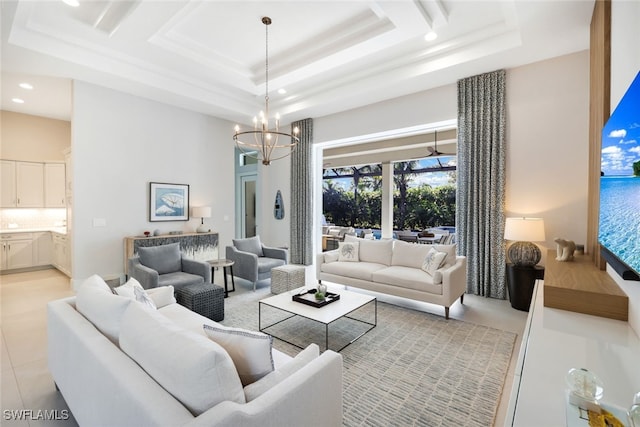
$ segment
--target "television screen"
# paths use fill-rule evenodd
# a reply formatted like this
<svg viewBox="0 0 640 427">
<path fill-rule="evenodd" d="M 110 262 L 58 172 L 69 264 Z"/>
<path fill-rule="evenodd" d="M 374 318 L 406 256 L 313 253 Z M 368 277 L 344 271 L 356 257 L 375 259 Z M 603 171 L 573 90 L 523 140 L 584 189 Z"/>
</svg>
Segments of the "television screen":
<svg viewBox="0 0 640 427">
<path fill-rule="evenodd" d="M 625 279 L 637 279 L 640 269 L 640 74 L 639 72 L 605 125 L 602 132 L 600 195 L 599 241 L 604 248 L 603 254 L 608 263 Z"/>
</svg>

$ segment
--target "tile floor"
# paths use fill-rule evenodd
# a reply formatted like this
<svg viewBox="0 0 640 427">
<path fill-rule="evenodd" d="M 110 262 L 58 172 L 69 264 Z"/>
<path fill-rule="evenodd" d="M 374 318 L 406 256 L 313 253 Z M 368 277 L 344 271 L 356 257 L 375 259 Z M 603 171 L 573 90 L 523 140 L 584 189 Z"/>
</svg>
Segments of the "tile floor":
<svg viewBox="0 0 640 427">
<path fill-rule="evenodd" d="M 11 420 L 9 410 L 33 410 L 31 418 L 37 418 L 37 410 L 58 410 L 57 414 L 62 415 L 68 408 L 61 396 L 56 390 L 47 367 L 46 305 L 48 301 L 73 295 L 68 277 L 55 270 L 44 270 L 0 276 L 0 339 L 1 385 L 0 396 L 2 411 L 0 426 L 77 425 L 72 417 L 68 420 Z M 466 295 L 464 305 L 457 303 L 451 308 L 450 317 L 518 333 L 495 425 L 503 426 L 513 378 L 514 369 L 526 320 L 527 313 L 512 309 L 509 302 L 470 295 Z M 381 300 L 396 303 L 443 316 L 443 308 L 436 306 L 397 300 L 392 297 L 382 297 Z M 241 280 L 236 280 L 236 288 L 241 292 L 249 287 Z M 309 285 L 313 283 L 313 268 L 307 271 L 307 280 Z M 216 273 L 216 283 L 222 283 L 222 278 Z M 268 287 L 268 282 L 260 284 Z"/>
</svg>

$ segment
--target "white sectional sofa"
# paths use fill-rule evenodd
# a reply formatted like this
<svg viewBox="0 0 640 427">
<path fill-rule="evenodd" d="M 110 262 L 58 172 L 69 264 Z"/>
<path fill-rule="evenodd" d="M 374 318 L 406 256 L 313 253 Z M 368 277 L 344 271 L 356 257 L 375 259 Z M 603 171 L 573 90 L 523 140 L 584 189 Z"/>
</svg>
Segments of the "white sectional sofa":
<svg viewBox="0 0 640 427">
<path fill-rule="evenodd" d="M 76 296 L 48 303 L 48 365 L 54 381 L 80 426 L 306 426 L 342 426 L 342 356 L 330 350 L 320 355 L 317 345 L 312 344 L 293 358 L 271 348 L 272 339 L 268 335 L 226 328 L 177 304 L 171 288 L 149 290 L 141 299 L 137 293 L 131 297 L 113 294 L 99 276 L 92 276 L 80 287 Z M 212 332 L 223 336 L 222 340 L 208 338 Z"/>
<path fill-rule="evenodd" d="M 318 254 L 316 274 L 319 283 L 323 280 L 348 286 L 444 306 L 445 310 L 445 317 L 449 319 L 449 308 L 459 297 L 462 304 L 466 286 L 466 257 L 456 255 L 455 245 L 434 245 L 411 243 L 392 239 L 374 240 L 363 239 L 347 236 L 345 242 L 341 242 L 339 249 Z M 431 250 L 441 253 L 436 258 L 429 256 L 430 265 L 424 265 Z M 442 260 L 437 266 L 433 263 Z"/>
</svg>

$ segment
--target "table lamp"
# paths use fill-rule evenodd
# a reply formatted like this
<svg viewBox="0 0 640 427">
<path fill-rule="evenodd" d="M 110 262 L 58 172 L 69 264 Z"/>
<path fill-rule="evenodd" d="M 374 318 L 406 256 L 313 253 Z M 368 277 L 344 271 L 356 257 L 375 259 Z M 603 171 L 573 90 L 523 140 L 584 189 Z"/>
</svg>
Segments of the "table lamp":
<svg viewBox="0 0 640 427">
<path fill-rule="evenodd" d="M 510 247 L 508 251 L 508 256 L 512 263 L 517 266 L 534 266 L 541 260 L 541 250 L 532 242 L 545 240 L 544 223 L 543 218 L 528 218 L 523 217 L 519 218 L 506 218 L 504 239 L 507 240 L 516 241 Z"/>
<path fill-rule="evenodd" d="M 196 217 L 201 217 L 201 225 L 195 230 L 199 233 L 205 233 L 211 231 L 210 228 L 204 226 L 204 218 L 208 218 L 211 217 L 211 207 L 205 206 L 200 207 L 194 207 L 192 210 L 192 216 L 198 218 Z"/>
</svg>

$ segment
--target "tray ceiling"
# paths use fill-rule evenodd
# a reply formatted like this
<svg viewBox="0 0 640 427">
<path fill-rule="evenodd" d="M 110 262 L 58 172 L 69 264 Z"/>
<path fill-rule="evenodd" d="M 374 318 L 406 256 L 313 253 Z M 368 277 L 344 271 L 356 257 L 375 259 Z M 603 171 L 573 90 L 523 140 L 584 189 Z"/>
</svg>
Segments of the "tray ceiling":
<svg viewBox="0 0 640 427">
<path fill-rule="evenodd" d="M 42 106 L 46 113 L 29 112 L 39 104 L 35 90 L 29 101 L 17 106 L 9 101 L 15 94 L 14 82 L 40 75 L 49 84 L 77 79 L 246 124 L 264 105 L 265 28 L 260 17 L 269 16 L 274 22 L 269 28 L 269 84 L 271 109 L 284 115 L 284 123 L 307 117 L 318 117 L 455 82 L 459 78 L 506 67 L 511 67 L 587 49 L 593 1 L 453 1 L 449 0 L 339 1 L 166 1 L 151 0 L 117 1 L 80 1 L 80 7 L 72 8 L 60 1 L 2 1 L 2 109 L 67 119 L 71 116 L 70 96 L 55 108 Z M 433 29 L 439 37 L 429 43 L 423 36 Z"/>
</svg>

